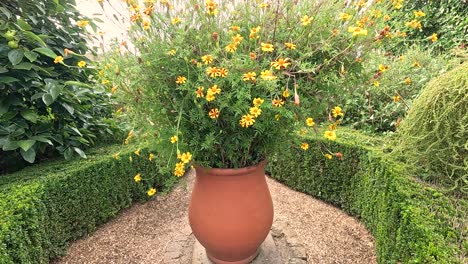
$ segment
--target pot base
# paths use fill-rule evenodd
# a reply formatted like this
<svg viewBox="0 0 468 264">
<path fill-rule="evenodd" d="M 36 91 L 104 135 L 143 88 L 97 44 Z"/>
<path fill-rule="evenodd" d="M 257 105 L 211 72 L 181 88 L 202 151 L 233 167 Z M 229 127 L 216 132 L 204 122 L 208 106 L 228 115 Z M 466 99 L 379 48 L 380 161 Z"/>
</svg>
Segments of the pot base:
<svg viewBox="0 0 468 264">
<path fill-rule="evenodd" d="M 231 262 L 220 260 L 214 257 L 207 252 L 206 253 L 208 257 L 213 263 L 218 264 L 247 264 L 249 263 L 257 257 L 260 251 L 260 247 L 254 254 L 242 260 Z"/>
</svg>

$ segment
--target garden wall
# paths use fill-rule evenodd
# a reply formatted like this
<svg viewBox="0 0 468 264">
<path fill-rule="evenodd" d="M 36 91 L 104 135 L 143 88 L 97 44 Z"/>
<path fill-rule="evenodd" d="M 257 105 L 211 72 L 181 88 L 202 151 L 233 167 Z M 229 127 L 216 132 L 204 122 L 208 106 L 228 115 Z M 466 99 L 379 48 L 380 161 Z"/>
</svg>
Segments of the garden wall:
<svg viewBox="0 0 468 264">
<path fill-rule="evenodd" d="M 339 140 L 331 144 L 321 139 L 310 137 L 304 139 L 312 146 L 326 146 L 343 153 L 343 160 L 339 160 L 335 157 L 331 160 L 327 159 L 317 150 L 304 151 L 298 148 L 285 149 L 281 154 L 271 158 L 268 170 L 272 177 L 297 190 L 329 202 L 358 217 L 375 237 L 378 263 L 462 263 L 466 253 L 466 227 L 464 222 L 468 211 L 467 200 L 450 198 L 435 189 L 419 183 L 406 173 L 404 165 L 393 162 L 382 152 L 384 144 L 381 140 L 364 136 L 354 131 L 343 129 L 338 131 Z"/>
<path fill-rule="evenodd" d="M 60 161 L 44 163 L 30 167 L 14 174 L 0 176 L 0 264 L 7 264 L 48 263 L 52 259 L 64 253 L 68 242 L 75 240 L 93 231 L 99 226 L 118 214 L 121 209 L 129 207 L 133 201 L 147 199 L 146 191 L 149 185 L 160 190 L 173 179 L 156 174 L 157 168 L 155 162 L 148 159 L 149 151 L 142 148 L 140 156 L 135 155 L 130 147 L 112 146 L 106 146 L 89 150 L 87 159 L 77 159 L 68 162 Z M 143 178 L 152 175 L 154 179 L 144 184 L 134 182 L 133 178 L 137 173 L 141 173 Z M 119 159 L 112 158 L 112 154 L 120 151 Z M 130 155 L 134 161 L 129 160 Z"/>
</svg>

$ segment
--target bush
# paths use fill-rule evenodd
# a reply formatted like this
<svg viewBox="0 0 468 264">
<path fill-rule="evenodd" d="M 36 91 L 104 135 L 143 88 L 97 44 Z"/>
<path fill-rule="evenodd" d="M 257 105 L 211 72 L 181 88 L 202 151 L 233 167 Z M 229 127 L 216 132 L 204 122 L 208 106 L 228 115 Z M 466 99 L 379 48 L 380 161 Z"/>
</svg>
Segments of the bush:
<svg viewBox="0 0 468 264">
<path fill-rule="evenodd" d="M 309 194 L 338 206 L 347 212 L 360 218 L 376 239 L 378 263 L 463 263 L 463 259 L 467 252 L 466 233 L 466 220 L 468 209 L 468 201 L 463 199 L 456 200 L 433 188 L 427 187 L 413 180 L 407 172 L 407 166 L 389 159 L 381 152 L 385 142 L 379 139 L 364 136 L 354 131 L 342 128 L 336 142 L 331 145 L 320 138 L 308 137 L 309 143 L 341 149 L 341 153 L 333 155 L 333 159 L 327 159 L 321 151 L 304 151 L 297 148 L 285 149 L 281 154 L 271 158 L 268 168 L 270 175 L 294 189 Z M 342 154 L 343 160 L 338 159 Z"/>
<path fill-rule="evenodd" d="M 446 185 L 456 190 L 468 193 L 468 147 L 467 143 L 468 117 L 466 113 L 468 106 L 468 62 L 441 76 L 431 81 L 414 102 L 407 116 L 403 121 L 399 130 L 401 138 L 397 151 L 409 162 L 415 166 L 427 169 L 428 173 L 422 177 L 428 180 Z"/>
<path fill-rule="evenodd" d="M 177 178 L 155 173 L 157 167 L 154 161 L 148 160 L 149 152 L 147 148 L 140 150 L 139 157 L 128 147 L 122 149 L 118 145 L 91 149 L 87 159 L 76 159 L 69 162 L 57 161 L 39 164 L 16 173 L 0 177 L 0 264 L 19 263 L 48 263 L 52 259 L 64 253 L 68 242 L 75 240 L 95 230 L 100 224 L 105 223 L 108 219 L 117 215 L 120 210 L 130 206 L 133 201 L 142 201 L 148 199 L 146 192 L 151 186 L 161 191 L 168 191 Z M 141 173 L 142 182 L 136 183 L 133 178 L 137 173 Z M 119 151 L 120 155 L 114 159 L 111 154 Z"/>
<path fill-rule="evenodd" d="M 101 84 L 96 83 L 96 71 L 92 66 L 92 62 L 83 55 L 92 52 L 86 45 L 90 35 L 85 30 L 86 25 L 95 28 L 94 24 L 78 13 L 74 6 L 74 0 L 55 1 L 51 0 L 13 0 L 0 2 L 0 159 L 0 173 L 19 165 L 23 159 L 30 163 L 40 159 L 46 158 L 56 151 L 62 154 L 68 159 L 75 153 L 85 158 L 83 148 L 94 144 L 98 136 L 111 133 L 112 121 L 106 119 L 110 114 L 110 100 Z"/>
</svg>

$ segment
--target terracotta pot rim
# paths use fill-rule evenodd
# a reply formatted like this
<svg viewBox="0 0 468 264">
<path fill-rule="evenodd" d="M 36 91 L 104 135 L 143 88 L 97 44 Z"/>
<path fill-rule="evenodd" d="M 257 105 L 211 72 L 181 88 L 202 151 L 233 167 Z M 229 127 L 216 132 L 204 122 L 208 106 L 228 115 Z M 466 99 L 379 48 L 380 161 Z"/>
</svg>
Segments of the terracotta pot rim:
<svg viewBox="0 0 468 264">
<path fill-rule="evenodd" d="M 198 170 L 203 170 L 205 174 L 213 176 L 235 176 L 244 175 L 256 170 L 259 167 L 263 167 L 267 164 L 267 159 L 264 159 L 258 163 L 247 167 L 234 169 L 235 168 L 206 168 L 199 165 L 194 165 L 195 169 Z"/>
</svg>

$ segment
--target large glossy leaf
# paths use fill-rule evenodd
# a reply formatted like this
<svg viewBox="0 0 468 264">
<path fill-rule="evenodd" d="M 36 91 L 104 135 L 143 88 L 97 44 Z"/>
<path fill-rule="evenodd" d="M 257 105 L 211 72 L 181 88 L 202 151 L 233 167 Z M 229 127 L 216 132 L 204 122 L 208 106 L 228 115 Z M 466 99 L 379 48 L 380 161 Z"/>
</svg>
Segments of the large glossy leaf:
<svg viewBox="0 0 468 264">
<path fill-rule="evenodd" d="M 46 94 L 43 94 L 42 99 L 43 101 L 46 105 L 47 106 L 51 105 L 54 101 L 54 100 L 51 94 L 47 93 L 44 93 Z"/>
<path fill-rule="evenodd" d="M 13 69 L 27 70 L 31 70 L 31 69 L 33 65 L 31 63 L 25 62 L 21 62 L 23 63 L 20 63 L 14 66 Z"/>
<path fill-rule="evenodd" d="M 45 48 L 47 47 L 47 44 L 37 35 L 30 31 L 24 31 L 23 34 L 28 38 L 36 42 L 41 46 Z"/>
<path fill-rule="evenodd" d="M 34 163 L 36 156 L 36 150 L 35 152 L 34 148 L 30 148 L 28 151 L 24 151 L 22 148 L 20 152 L 23 159 L 30 163 Z"/>
<path fill-rule="evenodd" d="M 19 147 L 17 143 L 17 141 L 13 141 L 8 138 L 4 141 L 4 144 L 2 148 L 3 151 L 10 151 L 18 149 Z"/>
<path fill-rule="evenodd" d="M 36 61 L 39 55 L 35 52 L 30 51 L 26 51 L 24 54 L 27 59 L 31 62 L 32 62 Z"/>
<path fill-rule="evenodd" d="M 31 30 L 32 28 L 28 23 L 21 19 L 17 19 L 16 24 L 17 22 L 17 24 L 22 30 L 27 31 Z"/>
<path fill-rule="evenodd" d="M 17 142 L 18 146 L 25 151 L 27 151 L 37 142 L 34 140 L 21 140 Z"/>
<path fill-rule="evenodd" d="M 12 65 L 16 65 L 20 63 L 22 60 L 24 56 L 24 54 L 23 50 L 19 49 L 12 49 L 8 54 L 8 58 Z"/>
<path fill-rule="evenodd" d="M 11 84 L 11 83 L 19 81 L 19 79 L 13 77 L 7 76 L 0 76 L 0 83 Z"/>
<path fill-rule="evenodd" d="M 72 149 L 74 149 L 76 153 L 78 153 L 81 157 L 86 159 L 87 157 L 84 152 L 84 151 L 79 148 L 75 147 Z"/>
<path fill-rule="evenodd" d="M 35 111 L 28 109 L 24 109 L 26 110 L 21 111 L 21 116 L 25 119 L 34 123 L 36 123 L 38 118 L 38 116 Z"/>
<path fill-rule="evenodd" d="M 37 48 L 32 51 L 34 51 L 42 54 L 51 58 L 55 59 L 55 57 L 57 57 L 56 53 L 50 49 L 48 48 Z"/>
</svg>

